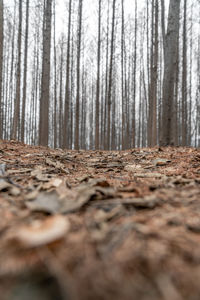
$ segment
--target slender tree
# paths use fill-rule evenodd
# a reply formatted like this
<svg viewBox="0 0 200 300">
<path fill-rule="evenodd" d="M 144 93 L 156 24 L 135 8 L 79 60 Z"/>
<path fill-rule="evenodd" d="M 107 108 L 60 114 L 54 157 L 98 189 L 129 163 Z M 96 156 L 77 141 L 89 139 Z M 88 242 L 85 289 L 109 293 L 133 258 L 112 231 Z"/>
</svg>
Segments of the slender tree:
<svg viewBox="0 0 200 300">
<path fill-rule="evenodd" d="M 95 122 L 95 148 L 98 149 L 99 149 L 99 127 L 99 121 L 100 111 L 99 107 L 100 95 L 100 72 L 101 54 L 101 0 L 99 0 L 98 15 L 98 39 L 97 58 L 97 74 L 96 93 L 96 105 L 95 120 L 96 124 Z"/>
<path fill-rule="evenodd" d="M 187 103 L 187 0 L 184 0 L 184 4 L 183 21 L 183 35 L 182 40 L 183 38 L 183 42 L 182 65 L 182 146 L 186 146 L 187 142 L 187 135 L 188 137 L 187 130 L 187 112 L 188 108 Z"/>
<path fill-rule="evenodd" d="M 54 127 L 53 125 L 54 131 L 54 148 L 58 147 L 57 146 L 57 132 L 58 128 L 57 123 L 57 61 L 56 36 L 56 1 L 54 0 L 53 5 L 54 25 L 53 23 L 53 39 L 54 57 Z M 62 58 L 62 55 L 61 56 Z"/>
<path fill-rule="evenodd" d="M 107 106 L 108 110 L 107 117 L 107 143 L 106 148 L 109 149 L 110 149 L 111 128 L 111 113 L 112 95 L 112 89 L 113 71 L 114 48 L 114 44 L 115 26 L 115 18 L 116 10 L 115 8 L 116 4 L 116 0 L 113 0 L 112 17 L 112 24 L 111 35 L 110 54 L 109 73 L 109 78 L 107 98 Z"/>
<path fill-rule="evenodd" d="M 161 145 L 174 145 L 173 134 L 173 108 L 174 110 L 173 103 L 174 96 L 175 78 L 177 59 L 177 51 L 178 47 L 177 43 L 178 39 L 180 6 L 180 0 L 170 0 L 168 18 L 168 23 L 167 32 L 164 36 L 164 66 L 163 89 L 163 101 L 162 122 Z"/>
<path fill-rule="evenodd" d="M 25 117 L 26 105 L 27 87 L 27 70 L 28 52 L 28 45 L 29 27 L 29 0 L 27 0 L 26 5 L 26 29 L 25 34 L 24 53 L 24 68 L 23 72 L 24 72 L 23 84 L 23 88 L 22 107 L 22 111 L 21 132 L 21 138 L 22 142 L 24 142 L 25 124 Z"/>
<path fill-rule="evenodd" d="M 79 134 L 80 136 L 79 127 L 80 118 L 79 120 L 80 112 L 80 70 L 81 52 L 81 46 L 82 28 L 82 12 L 83 0 L 79 0 L 79 4 L 78 21 L 78 33 L 77 52 L 77 81 L 76 100 L 76 110 L 75 114 L 76 114 L 75 133 L 75 149 L 78 150 L 79 148 Z"/>
<path fill-rule="evenodd" d="M 4 13 L 3 4 L 3 0 L 0 0 L 0 139 L 2 139 L 3 131 L 3 120 L 2 103 L 2 96 L 3 78 L 3 55 L 4 37 L 4 32 L 3 34 L 4 28 L 4 22 L 3 17 Z"/>
<path fill-rule="evenodd" d="M 70 126 L 69 120 L 70 116 L 69 112 L 70 92 L 70 54 L 71 48 L 70 50 L 71 44 L 71 26 L 72 6 L 72 0 L 69 0 L 68 17 L 68 26 L 67 45 L 67 53 L 66 72 L 65 92 L 64 115 L 63 134 L 63 146 L 64 148 L 68 148 L 69 146 L 69 124 Z"/>
<path fill-rule="evenodd" d="M 148 145 L 151 146 L 155 146 L 157 143 L 157 90 L 158 68 L 158 25 L 159 27 L 158 20 L 158 0 L 153 0 L 152 3 L 152 29 L 151 50 L 151 66 L 150 68 L 151 72 L 150 76 L 149 97 L 148 119 Z"/>
<path fill-rule="evenodd" d="M 46 0 L 44 3 L 43 29 L 43 42 L 42 65 L 42 73 L 41 88 L 40 107 L 40 111 L 39 134 L 39 144 L 42 145 L 47 146 L 48 144 L 49 126 L 49 104 L 50 90 L 49 92 L 50 86 L 50 67 L 51 45 L 51 30 L 52 8 L 52 0 Z"/>
<path fill-rule="evenodd" d="M 132 113 L 132 135 L 130 144 L 134 149 L 135 145 L 136 125 L 136 78 L 137 60 L 137 29 L 138 25 L 137 16 L 137 0 L 135 0 L 135 21 L 134 28 L 135 26 L 134 33 L 135 37 L 134 44 L 134 48 L 133 65 L 134 63 L 133 70 L 133 96 Z"/>
<path fill-rule="evenodd" d="M 21 57 L 22 53 L 21 49 L 22 43 L 22 1 L 19 1 L 19 7 L 18 5 L 19 15 L 18 34 L 18 41 L 17 45 L 18 47 L 17 52 L 18 50 L 17 59 L 17 70 L 16 89 L 15 98 L 14 111 L 13 124 L 11 137 L 12 139 L 16 139 L 17 137 L 17 130 L 19 126 L 20 118 L 20 108 L 21 88 Z"/>
</svg>

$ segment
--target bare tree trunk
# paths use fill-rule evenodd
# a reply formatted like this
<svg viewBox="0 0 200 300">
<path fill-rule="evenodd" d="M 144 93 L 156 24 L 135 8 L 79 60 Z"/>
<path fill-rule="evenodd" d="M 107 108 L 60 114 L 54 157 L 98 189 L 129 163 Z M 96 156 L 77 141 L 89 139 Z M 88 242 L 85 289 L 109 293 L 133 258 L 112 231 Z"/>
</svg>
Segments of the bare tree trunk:
<svg viewBox="0 0 200 300">
<path fill-rule="evenodd" d="M 200 147 L 200 100 L 199 102 L 200 96 L 200 54 L 197 59 L 197 87 L 195 100 L 196 112 L 195 129 L 195 145 L 196 147 Z M 198 29 L 199 27 L 198 41 L 198 46 L 197 50 L 199 54 L 200 52 L 200 18 L 199 20 Z M 199 14 L 200 12 L 200 5 L 199 7 Z"/>
<path fill-rule="evenodd" d="M 193 80 L 192 76 L 193 60 L 193 22 L 192 18 L 194 10 L 193 7 L 193 5 L 191 5 L 190 16 L 191 23 L 190 26 L 190 61 L 189 82 L 189 101 L 188 118 L 188 132 L 187 141 L 187 145 L 191 146 L 192 144 L 192 100 L 192 90 Z"/>
<path fill-rule="evenodd" d="M 111 110 L 112 98 L 111 100 L 112 94 L 112 87 L 113 63 L 114 47 L 114 43 L 115 25 L 115 10 L 116 0 L 113 0 L 113 7 L 112 24 L 111 37 L 110 56 L 109 75 L 108 93 L 107 98 L 107 106 L 108 110 L 107 123 L 107 142 L 106 149 L 109 150 L 110 148 L 111 129 Z"/>
<path fill-rule="evenodd" d="M 170 0 L 168 19 L 168 24 L 167 33 L 164 39 L 165 39 L 164 46 L 165 44 L 164 53 L 164 67 L 163 90 L 163 104 L 162 123 L 161 144 L 162 146 L 167 145 L 174 145 L 173 134 L 173 108 L 174 94 L 175 78 L 177 59 L 177 51 L 178 47 L 177 44 L 179 28 L 180 1 L 181 0 Z"/>
<path fill-rule="evenodd" d="M 74 114 L 74 106 L 72 100 L 75 97 L 73 87 L 74 87 L 75 79 L 74 72 L 75 54 L 75 45 L 73 36 L 72 34 L 71 49 L 71 67 L 70 78 L 71 82 L 70 89 L 71 87 L 70 95 L 70 99 L 69 97 L 70 102 L 69 104 L 70 110 L 69 108 L 70 116 L 70 131 L 69 135 L 70 139 L 69 148 L 72 149 L 74 144 L 74 125 L 75 121 Z M 73 29 L 72 27 L 72 31 L 73 33 Z"/>
<path fill-rule="evenodd" d="M 26 103 L 27 84 L 27 68 L 28 50 L 28 43 L 29 25 L 29 0 L 27 0 L 26 5 L 26 28 L 25 37 L 24 54 L 24 71 L 23 86 L 23 90 L 22 107 L 22 112 L 21 129 L 21 141 L 24 142 L 25 123 L 25 119 Z"/>
<path fill-rule="evenodd" d="M 135 148 L 135 144 L 136 126 L 136 116 L 135 118 L 136 112 L 135 114 L 136 110 L 136 71 L 137 65 L 136 67 L 137 61 L 137 25 L 138 27 L 137 20 L 137 0 L 135 0 L 135 34 L 134 51 L 134 61 L 133 78 L 133 101 L 132 118 L 132 136 L 131 147 Z"/>
<path fill-rule="evenodd" d="M 156 145 L 157 143 L 157 89 L 158 67 L 158 0 L 155 0 L 155 3 L 153 0 L 152 5 L 152 34 L 151 55 L 151 74 L 149 92 L 149 100 L 148 119 L 148 146 L 152 147 Z"/>
<path fill-rule="evenodd" d="M 178 116 L 179 110 L 178 108 L 179 104 L 179 35 L 178 33 L 177 41 L 177 45 L 178 49 L 176 54 L 177 56 L 176 71 L 175 76 L 175 80 L 174 97 L 174 103 L 173 120 L 174 128 L 173 132 L 173 136 L 174 146 L 178 146 L 179 145 L 180 125 L 179 127 L 180 120 Z"/>
<path fill-rule="evenodd" d="M 121 86 L 122 110 L 122 149 L 123 151 L 126 147 L 125 148 L 126 130 L 126 119 L 127 115 L 126 114 L 126 110 L 124 90 L 124 0 L 121 0 L 121 4 L 122 14 L 121 19 L 122 17 L 121 32 Z"/>
<path fill-rule="evenodd" d="M 4 37 L 4 32 L 3 34 L 4 26 L 4 13 L 3 0 L 0 0 L 0 139 L 2 139 L 3 131 L 3 122 L 2 99 L 3 81 L 3 55 Z"/>
<path fill-rule="evenodd" d="M 8 108 L 8 117 L 7 121 L 10 126 L 9 125 L 9 130 L 7 130 L 7 138 L 10 138 L 12 134 L 12 124 L 13 120 L 12 119 L 14 103 L 14 99 L 15 95 L 14 86 L 15 74 L 14 70 L 15 64 L 14 65 L 15 59 L 14 55 L 15 51 L 15 44 L 16 26 L 16 15 L 17 7 L 16 0 L 14 2 L 14 19 L 12 29 L 12 35 L 11 50 L 12 48 L 11 59 L 10 73 L 9 77 L 10 79 L 9 90 L 9 94 L 10 104 Z"/>
<path fill-rule="evenodd" d="M 66 72 L 66 76 L 65 91 L 65 95 L 64 114 L 63 133 L 63 148 L 69 148 L 69 119 L 70 117 L 69 112 L 70 92 L 70 51 L 71 41 L 70 43 L 71 37 L 71 25 L 72 5 L 72 0 L 69 0 L 68 17 L 68 27 L 67 46 L 67 53 Z"/>
<path fill-rule="evenodd" d="M 60 46 L 61 50 L 60 59 L 60 66 L 59 83 L 59 147 L 62 147 L 63 143 L 63 134 L 62 136 L 63 128 L 63 95 L 62 91 L 63 87 L 63 69 L 64 53 L 63 55 L 64 49 L 64 37 L 62 36 L 61 44 Z"/>
<path fill-rule="evenodd" d="M 106 42 L 106 64 L 105 69 L 106 67 L 105 82 L 105 95 L 104 112 L 104 132 L 103 136 L 104 140 L 103 148 L 106 149 L 107 147 L 107 141 L 106 137 L 107 129 L 107 124 L 108 106 L 107 100 L 108 88 L 108 77 L 109 69 L 108 71 L 109 51 L 109 20 L 110 8 L 110 4 L 109 0 L 108 0 L 107 17 L 107 25 Z"/>
<path fill-rule="evenodd" d="M 22 1 L 19 1 L 19 16 L 18 35 L 18 52 L 17 71 L 16 90 L 15 101 L 14 110 L 13 125 L 11 137 L 12 139 L 16 139 L 17 137 L 17 130 L 19 125 L 20 117 L 20 106 L 21 88 L 21 53 L 22 35 Z"/>
<path fill-rule="evenodd" d="M 183 27 L 183 44 L 182 63 L 182 146 L 186 146 L 187 142 L 187 31 L 187 0 L 184 0 L 184 8 Z"/>
<path fill-rule="evenodd" d="M 41 87 L 40 110 L 40 119 L 39 128 L 40 126 L 39 135 L 39 144 L 41 145 L 48 146 L 49 124 L 49 104 L 50 90 L 49 92 L 50 86 L 50 67 L 51 45 L 51 30 L 52 8 L 52 0 L 45 0 L 44 14 L 43 37 L 43 45 L 42 78 Z"/>
<path fill-rule="evenodd" d="M 54 148 L 58 147 L 57 146 L 57 132 L 58 128 L 57 123 L 57 103 L 58 105 L 57 96 L 57 61 L 56 44 L 56 6 L 56 1 L 54 0 L 53 5 L 53 13 L 54 17 L 53 31 L 53 39 L 54 57 L 54 113 L 53 111 L 54 121 L 53 119 L 54 124 L 53 128 L 54 134 Z M 62 55 L 61 56 L 62 58 Z"/>
<path fill-rule="evenodd" d="M 82 10 L 83 0 L 79 0 L 79 14 L 78 21 L 79 19 L 78 29 L 78 33 L 77 52 L 77 82 L 76 101 L 76 114 L 75 133 L 75 149 L 78 150 L 79 150 L 79 142 L 80 144 L 79 137 L 79 125 L 80 119 L 79 121 L 80 111 L 80 66 L 81 54 L 81 50 L 82 24 Z"/>
<path fill-rule="evenodd" d="M 96 103 L 95 122 L 95 144 L 95 149 L 99 149 L 99 118 L 100 112 L 99 108 L 100 104 L 99 105 L 100 97 L 100 72 L 101 54 L 101 0 L 99 0 L 98 17 L 98 41 L 97 66 L 97 75 L 96 94 Z"/>
</svg>

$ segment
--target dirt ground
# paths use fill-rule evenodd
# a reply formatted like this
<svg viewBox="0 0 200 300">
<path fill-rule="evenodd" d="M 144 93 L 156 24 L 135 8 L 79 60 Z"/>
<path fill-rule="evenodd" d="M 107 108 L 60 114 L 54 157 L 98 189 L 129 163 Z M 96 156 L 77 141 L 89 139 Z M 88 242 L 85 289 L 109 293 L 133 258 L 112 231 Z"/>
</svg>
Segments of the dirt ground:
<svg viewBox="0 0 200 300">
<path fill-rule="evenodd" d="M 127 151 L 68 151 L 29 146 L 13 141 L 0 141 L 0 300 L 108 300 L 183 300 L 200 300 L 200 149 L 184 148 L 155 148 L 135 149 Z"/>
</svg>

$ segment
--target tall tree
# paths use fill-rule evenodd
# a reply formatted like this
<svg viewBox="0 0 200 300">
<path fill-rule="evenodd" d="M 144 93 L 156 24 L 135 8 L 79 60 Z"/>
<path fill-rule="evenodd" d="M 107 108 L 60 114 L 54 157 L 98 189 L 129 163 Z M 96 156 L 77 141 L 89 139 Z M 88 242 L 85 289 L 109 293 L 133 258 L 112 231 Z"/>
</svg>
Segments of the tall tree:
<svg viewBox="0 0 200 300">
<path fill-rule="evenodd" d="M 63 135 L 62 137 L 63 129 L 63 94 L 62 90 L 63 86 L 63 69 L 64 53 L 63 55 L 64 49 L 64 37 L 63 35 L 60 44 L 60 66 L 59 83 L 60 83 L 59 90 L 59 147 L 62 147 L 63 143 Z"/>
<path fill-rule="evenodd" d="M 122 149 L 123 151 L 126 147 L 126 117 L 127 119 L 126 110 L 126 105 L 124 91 L 124 33 L 125 29 L 124 22 L 124 0 L 121 0 L 121 39 L 121 85 L 122 109 Z"/>
<path fill-rule="evenodd" d="M 21 138 L 22 142 L 24 142 L 25 124 L 25 118 L 26 104 L 27 86 L 27 70 L 28 52 L 28 43 L 29 25 L 29 0 L 27 0 L 26 5 L 26 29 L 25 34 L 24 53 L 24 69 L 23 88 L 22 107 L 22 111 L 21 130 Z"/>
<path fill-rule="evenodd" d="M 164 66 L 163 89 L 163 103 L 162 120 L 161 145 L 174 145 L 173 134 L 173 105 L 174 95 L 175 79 L 177 59 L 178 40 L 179 28 L 180 3 L 180 0 L 170 0 L 168 18 L 167 34 L 164 33 Z"/>
<path fill-rule="evenodd" d="M 45 0 L 44 3 L 43 27 L 43 41 L 42 64 L 42 75 L 41 86 L 40 109 L 39 132 L 39 144 L 42 145 L 47 146 L 48 144 L 49 126 L 49 102 L 50 90 L 49 92 L 50 86 L 50 67 L 51 45 L 51 30 L 52 8 L 52 0 Z"/>
<path fill-rule="evenodd" d="M 113 73 L 113 69 L 114 51 L 114 44 L 115 26 L 115 18 L 116 10 L 115 8 L 116 4 L 116 0 L 113 0 L 112 15 L 112 24 L 111 35 L 110 54 L 109 72 L 109 76 L 108 81 L 109 81 L 108 85 L 107 100 L 107 139 L 107 143 L 106 148 L 109 149 L 110 149 L 111 128 L 111 113 L 112 95 L 112 87 Z"/>
<path fill-rule="evenodd" d="M 20 116 L 20 108 L 21 88 L 21 59 L 22 53 L 21 49 L 22 41 L 22 1 L 19 1 L 19 7 L 18 5 L 19 14 L 18 33 L 18 42 L 17 46 L 18 46 L 17 52 L 18 50 L 17 59 L 17 72 L 16 77 L 17 75 L 16 84 L 16 89 L 15 98 L 14 111 L 13 124 L 11 137 L 12 139 L 16 139 L 17 137 L 17 130 L 19 126 Z"/>
<path fill-rule="evenodd" d="M 72 0 L 69 0 L 68 17 L 68 27 L 67 46 L 67 53 L 66 72 L 65 92 L 64 115 L 63 134 L 63 146 L 64 148 L 68 148 L 69 146 L 69 120 L 70 116 L 69 112 L 70 92 L 70 53 L 71 49 L 70 48 L 71 44 L 70 39 L 71 41 L 71 26 L 72 6 Z"/>
<path fill-rule="evenodd" d="M 80 111 L 80 70 L 81 52 L 81 47 L 82 29 L 82 12 L 83 0 L 79 0 L 79 4 L 78 21 L 78 33 L 77 52 L 77 82 L 76 101 L 76 110 L 75 115 L 76 113 L 75 134 L 75 149 L 78 150 L 79 148 L 79 136 L 80 134 L 79 129 L 79 125 L 80 119 L 79 121 Z"/>
<path fill-rule="evenodd" d="M 158 0 L 153 0 L 152 3 L 152 28 L 151 49 L 151 59 L 150 76 L 149 97 L 149 106 L 148 113 L 149 111 L 148 120 L 148 144 L 151 148 L 151 146 L 155 146 L 157 143 L 157 89 L 158 67 L 158 30 L 159 26 L 158 21 Z"/>
<path fill-rule="evenodd" d="M 3 120 L 2 103 L 2 96 L 3 78 L 3 49 L 4 39 L 4 35 L 3 31 L 4 25 L 3 14 L 4 16 L 3 9 L 3 0 L 0 0 L 0 139 L 2 139 L 2 134 L 3 134 L 2 130 L 3 128 Z"/>
<path fill-rule="evenodd" d="M 101 2 L 103 1 L 99 0 L 98 15 L 98 39 L 97 58 L 97 74 L 96 93 L 96 103 L 95 122 L 95 148 L 98 149 L 99 149 L 99 119 L 100 112 L 99 108 L 100 96 L 100 72 L 101 54 Z"/>
<path fill-rule="evenodd" d="M 135 18 L 134 33 L 135 37 L 134 44 L 134 53 L 133 62 L 134 66 L 133 67 L 133 92 L 132 117 L 132 135 L 130 144 L 134 149 L 135 145 L 136 125 L 136 78 L 137 60 L 137 29 L 138 25 L 137 14 L 137 0 L 135 0 Z"/>
<path fill-rule="evenodd" d="M 108 0 L 107 3 L 107 16 L 106 40 L 106 51 L 105 68 L 105 93 L 104 110 L 104 114 L 103 125 L 104 123 L 103 132 L 103 136 L 102 140 L 104 141 L 102 145 L 105 150 L 107 147 L 107 140 L 106 136 L 107 132 L 106 133 L 107 125 L 108 105 L 107 101 L 108 87 L 108 83 L 109 63 L 108 65 L 109 57 L 109 32 L 110 14 L 110 0 Z"/>
<path fill-rule="evenodd" d="M 188 110 L 187 103 L 187 0 L 184 0 L 184 4 L 183 21 L 183 32 L 182 36 L 183 42 L 182 64 L 182 146 L 186 146 L 187 142 L 187 117 L 187 108 Z"/>
<path fill-rule="evenodd" d="M 54 148 L 58 147 L 57 146 L 57 128 L 58 130 L 57 121 L 57 85 L 57 64 L 56 39 L 56 1 L 54 0 L 53 5 L 53 13 L 54 17 L 53 24 L 53 39 L 54 57 L 54 127 L 53 125 L 54 133 Z M 62 66 L 61 69 L 62 71 Z M 61 56 L 62 58 L 62 55 Z"/>
</svg>

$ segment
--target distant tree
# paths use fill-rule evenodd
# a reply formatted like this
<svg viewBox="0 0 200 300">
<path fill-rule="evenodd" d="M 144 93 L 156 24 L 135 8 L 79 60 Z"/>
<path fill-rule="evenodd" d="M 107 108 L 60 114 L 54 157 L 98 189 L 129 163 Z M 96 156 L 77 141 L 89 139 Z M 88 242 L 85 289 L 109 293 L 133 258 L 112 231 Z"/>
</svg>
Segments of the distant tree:
<svg viewBox="0 0 200 300">
<path fill-rule="evenodd" d="M 152 21 L 151 30 L 152 30 L 151 37 L 151 51 L 150 74 L 149 93 L 149 97 L 148 118 L 148 144 L 151 148 L 151 146 L 155 146 L 157 143 L 157 92 L 157 88 L 158 82 L 157 84 L 158 76 L 158 30 L 159 26 L 158 21 L 159 15 L 158 11 L 159 7 L 158 4 L 158 0 L 153 0 L 152 3 Z"/>
<path fill-rule="evenodd" d="M 196 110 L 195 127 L 195 145 L 196 147 L 200 147 L 200 18 L 199 20 L 198 26 L 199 30 L 198 37 L 197 54 L 197 86 L 195 96 L 195 106 Z M 199 6 L 199 14 L 200 12 L 200 4 Z"/>
<path fill-rule="evenodd" d="M 63 73 L 64 55 L 64 36 L 62 36 L 60 43 L 60 58 L 59 75 L 59 122 L 58 126 L 59 130 L 59 147 L 62 147 L 63 143 L 63 134 L 62 136 L 63 130 Z"/>
<path fill-rule="evenodd" d="M 101 5 L 102 1 L 100 0 L 98 2 L 98 35 L 97 54 L 97 74 L 96 93 L 96 102 L 95 121 L 95 149 L 99 149 L 99 141 L 100 143 L 99 137 L 100 139 L 99 130 L 99 126 L 100 108 L 99 110 L 100 102 L 100 72 L 101 54 Z"/>
<path fill-rule="evenodd" d="M 116 0 L 113 0 L 112 11 L 112 23 L 111 34 L 110 53 L 109 71 L 108 82 L 107 101 L 107 138 L 106 149 L 110 149 L 111 131 L 111 113 L 112 95 L 112 88 L 113 72 L 113 68 L 114 50 L 114 44 L 115 26 L 115 19 L 116 11 L 115 13 Z"/>
<path fill-rule="evenodd" d="M 102 148 L 105 149 L 107 148 L 107 127 L 108 119 L 107 121 L 108 113 L 108 103 L 107 99 L 108 91 L 108 83 L 109 65 L 109 32 L 110 14 L 110 1 L 108 0 L 107 3 L 107 9 L 106 28 L 106 42 L 105 67 L 105 88 L 104 105 L 104 109 L 103 128 L 103 132 L 102 139 L 103 143 L 102 144 Z"/>
<path fill-rule="evenodd" d="M 76 110 L 75 115 L 76 113 L 75 134 L 75 149 L 78 150 L 80 141 L 79 139 L 80 137 L 79 127 L 80 123 L 80 70 L 81 52 L 81 47 L 82 29 L 82 12 L 83 0 L 79 0 L 79 9 L 78 16 L 79 14 L 78 21 L 78 33 L 77 52 L 77 78 L 76 103 Z"/>
<path fill-rule="evenodd" d="M 4 32 L 3 34 L 4 28 L 4 22 L 3 18 L 4 14 L 3 0 L 0 0 L 0 139 L 2 139 L 3 133 L 2 128 L 3 130 L 3 120 L 2 103 L 2 96 L 3 78 L 3 55 L 4 37 Z"/>
<path fill-rule="evenodd" d="M 19 126 L 20 118 L 20 108 L 21 88 L 21 68 L 22 44 L 22 1 L 19 1 L 18 7 L 19 13 L 18 30 L 18 34 L 17 53 L 17 64 L 16 83 L 16 91 L 15 96 L 14 111 L 13 124 L 11 136 L 12 139 L 16 139 L 17 137 L 17 130 Z"/>
<path fill-rule="evenodd" d="M 126 130 L 126 126 L 127 122 L 126 121 L 128 117 L 127 114 L 126 109 L 126 105 L 124 89 L 124 46 L 125 40 L 124 42 L 125 37 L 124 30 L 125 32 L 124 17 L 124 0 L 121 0 L 121 93 L 122 117 L 122 149 L 123 151 L 126 147 L 126 134 L 127 134 Z"/>
<path fill-rule="evenodd" d="M 28 45 L 29 27 L 29 0 L 27 0 L 26 3 L 26 25 L 25 34 L 24 53 L 24 68 L 23 73 L 24 71 L 23 80 L 23 91 L 22 104 L 22 108 L 21 125 L 21 141 L 24 142 L 25 126 L 25 117 L 26 105 L 27 87 L 27 71 L 28 53 Z"/>
<path fill-rule="evenodd" d="M 65 92 L 64 112 L 63 134 L 63 148 L 69 148 L 69 135 L 70 129 L 69 131 L 70 122 L 69 124 L 70 114 L 69 110 L 70 96 L 70 65 L 71 37 L 71 26 L 72 6 L 72 0 L 69 0 L 68 15 L 68 25 L 67 44 L 67 50 L 66 73 Z"/>
<path fill-rule="evenodd" d="M 40 109 L 39 132 L 39 144 L 42 145 L 47 146 L 48 144 L 49 126 L 49 108 L 50 86 L 50 69 L 51 47 L 51 31 L 52 9 L 52 0 L 45 0 L 44 3 L 43 27 L 43 42 L 42 65 L 42 75 L 41 86 Z"/>
<path fill-rule="evenodd" d="M 183 29 L 182 38 L 183 42 L 182 57 L 182 101 L 182 146 L 186 146 L 187 142 L 188 134 L 188 122 L 187 114 L 188 116 L 187 96 L 187 90 L 188 92 L 187 83 L 187 0 L 184 0 L 183 22 Z"/>
<path fill-rule="evenodd" d="M 53 46 L 54 52 L 53 50 L 54 60 L 54 97 L 54 106 L 53 117 L 54 115 L 53 122 L 54 140 L 54 148 L 58 147 L 57 146 L 57 133 L 58 129 L 57 122 L 57 104 L 58 106 L 57 97 L 57 57 L 56 40 L 56 1 L 54 0 L 53 3 Z"/>
<path fill-rule="evenodd" d="M 174 96 L 175 78 L 177 59 L 178 41 L 179 27 L 180 3 L 180 0 L 170 0 L 168 17 L 168 21 L 167 34 L 163 33 L 164 43 L 164 66 L 163 89 L 163 99 L 162 120 L 161 145 L 174 145 L 173 130 L 173 118 L 174 108 L 173 104 Z"/>
<path fill-rule="evenodd" d="M 137 61 L 137 34 L 138 26 L 137 7 L 137 0 L 135 0 L 135 12 L 134 37 L 135 38 L 134 43 L 134 47 L 133 66 L 133 95 L 132 114 L 132 134 L 130 144 L 131 147 L 135 148 L 136 134 L 136 79 Z"/>
</svg>

